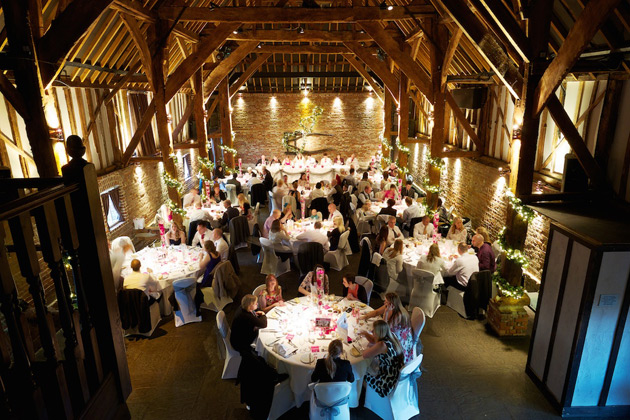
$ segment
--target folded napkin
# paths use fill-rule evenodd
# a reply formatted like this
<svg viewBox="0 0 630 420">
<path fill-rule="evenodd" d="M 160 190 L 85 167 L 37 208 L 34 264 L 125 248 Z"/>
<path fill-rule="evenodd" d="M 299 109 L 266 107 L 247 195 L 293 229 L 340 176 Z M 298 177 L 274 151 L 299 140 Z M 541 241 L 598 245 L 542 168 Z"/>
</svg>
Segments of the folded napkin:
<svg viewBox="0 0 630 420">
<path fill-rule="evenodd" d="M 288 358 L 295 350 L 294 348 L 287 343 L 276 343 L 274 346 L 274 351 L 279 355 L 285 358 Z"/>
</svg>

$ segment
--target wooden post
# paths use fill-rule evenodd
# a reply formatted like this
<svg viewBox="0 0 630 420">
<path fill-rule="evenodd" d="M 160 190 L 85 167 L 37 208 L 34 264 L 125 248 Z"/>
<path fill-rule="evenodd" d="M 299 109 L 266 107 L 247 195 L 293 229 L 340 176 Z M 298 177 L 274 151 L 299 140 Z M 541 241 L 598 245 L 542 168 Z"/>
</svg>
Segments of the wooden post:
<svg viewBox="0 0 630 420">
<path fill-rule="evenodd" d="M 398 137 L 401 145 L 405 146 L 408 142 L 409 120 L 409 96 L 407 92 L 407 83 L 408 79 L 402 72 L 399 83 L 399 96 L 398 119 Z M 402 167 L 407 167 L 408 163 L 408 154 L 404 153 L 400 150 L 397 150 L 399 166 Z"/>
<path fill-rule="evenodd" d="M 50 177 L 57 176 L 58 172 L 48 125 L 45 118 L 42 99 L 43 94 L 37 62 L 37 56 L 27 17 L 27 2 L 11 0 L 2 2 L 10 54 L 15 67 L 13 72 L 18 90 L 25 106 L 26 115 L 22 115 L 36 165 L 40 177 Z"/>
<path fill-rule="evenodd" d="M 220 116 L 222 137 L 222 144 L 229 147 L 233 147 L 231 117 L 230 106 L 229 85 L 228 77 L 227 76 L 219 83 Z M 230 153 L 224 151 L 223 156 L 226 163 L 230 168 L 234 168 L 234 156 Z"/>
<path fill-rule="evenodd" d="M 201 158 L 208 158 L 207 134 L 206 113 L 205 113 L 203 89 L 203 65 L 193 76 L 193 85 L 195 89 L 195 95 L 193 99 L 193 109 L 195 120 L 196 130 L 197 136 L 196 140 L 198 147 L 198 153 Z M 201 167 L 201 171 L 205 178 L 210 179 L 211 174 L 209 169 Z"/>
<path fill-rule="evenodd" d="M 388 145 L 391 145 L 391 129 L 392 103 L 393 99 L 389 91 L 385 90 L 384 93 L 384 126 L 383 137 Z M 391 158 L 390 148 L 389 148 L 382 144 L 382 148 L 381 152 L 383 157 Z M 384 161 L 381 161 L 382 170 L 385 168 Z"/>
</svg>

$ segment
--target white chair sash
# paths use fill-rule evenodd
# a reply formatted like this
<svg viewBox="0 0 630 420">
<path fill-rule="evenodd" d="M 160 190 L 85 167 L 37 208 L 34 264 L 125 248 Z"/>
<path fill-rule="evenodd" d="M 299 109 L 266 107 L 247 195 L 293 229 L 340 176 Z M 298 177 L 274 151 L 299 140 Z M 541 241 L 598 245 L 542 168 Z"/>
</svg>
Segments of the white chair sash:
<svg viewBox="0 0 630 420">
<path fill-rule="evenodd" d="M 340 415 L 340 410 L 338 407 L 345 405 L 348 401 L 349 396 L 345 396 L 329 405 L 326 405 L 317 399 L 315 399 L 315 403 L 320 410 L 320 415 L 327 420 L 332 420 L 336 416 Z"/>
</svg>

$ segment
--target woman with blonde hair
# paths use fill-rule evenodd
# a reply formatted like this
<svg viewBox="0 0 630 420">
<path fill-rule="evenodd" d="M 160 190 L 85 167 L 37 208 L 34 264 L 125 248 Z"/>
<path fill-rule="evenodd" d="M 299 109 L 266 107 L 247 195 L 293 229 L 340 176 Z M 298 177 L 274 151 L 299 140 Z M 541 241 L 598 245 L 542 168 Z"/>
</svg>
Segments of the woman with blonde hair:
<svg viewBox="0 0 630 420">
<path fill-rule="evenodd" d="M 343 351 L 343 345 L 340 339 L 332 340 L 328 347 L 328 355 L 324 358 L 318 359 L 314 370 L 311 376 L 311 382 L 319 382 L 323 383 L 330 382 L 354 382 L 354 376 L 350 362 L 341 358 Z"/>
<path fill-rule="evenodd" d="M 481 226 L 476 229 L 475 233 L 483 236 L 484 242 L 491 244 L 491 241 L 489 233 L 485 227 Z"/>
<path fill-rule="evenodd" d="M 385 250 L 384 254 L 382 255 L 387 264 L 388 276 L 391 282 L 392 280 L 396 281 L 399 275 L 403 268 L 403 241 L 400 239 L 396 239 L 391 247 Z"/>
<path fill-rule="evenodd" d="M 373 388 L 380 397 L 387 397 L 396 386 L 403 364 L 403 349 L 400 342 L 392 332 L 389 326 L 385 321 L 378 320 L 373 323 L 373 333 L 361 332 L 360 334 L 365 336 L 369 342 L 368 348 L 363 351 L 363 358 L 374 358 L 378 366 L 371 372 L 366 373 L 365 378 L 367 385 Z"/>
<path fill-rule="evenodd" d="M 430 246 L 427 255 L 422 255 L 419 261 L 416 268 L 428 271 L 434 274 L 441 272 L 446 270 L 445 263 L 441 257 L 439 248 L 438 244 L 434 243 Z"/>
<path fill-rule="evenodd" d="M 333 218 L 333 223 L 334 229 L 328 233 L 330 244 L 329 251 L 333 251 L 337 250 L 339 242 L 341 235 L 345 230 L 344 222 L 342 217 L 337 216 Z"/>
<path fill-rule="evenodd" d="M 447 239 L 452 240 L 456 242 L 460 242 L 465 243 L 467 240 L 467 231 L 463 224 L 463 220 L 460 216 L 456 216 L 453 221 L 453 223 L 449 230 L 447 235 Z"/>
<path fill-rule="evenodd" d="M 258 305 L 259 309 L 266 313 L 272 309 L 277 306 L 283 306 L 284 304 L 281 287 L 278 283 L 277 278 L 272 274 L 266 275 L 265 284 L 265 289 L 261 293 L 258 298 Z"/>
<path fill-rule="evenodd" d="M 244 207 L 245 203 L 249 203 L 244 194 L 243 193 L 239 193 L 237 197 L 238 202 L 238 206 L 241 210 L 241 213 L 244 214 Z"/>
<path fill-rule="evenodd" d="M 178 245 L 185 244 L 186 240 L 185 235 L 178 224 L 174 221 L 173 221 L 169 230 L 166 234 L 166 238 L 169 242 L 169 245 Z"/>
<path fill-rule="evenodd" d="M 377 316 L 382 316 L 384 321 L 388 324 L 393 334 L 395 335 L 402 347 L 404 356 L 404 362 L 407 363 L 413 359 L 413 332 L 411 328 L 411 323 L 409 314 L 402 303 L 401 299 L 396 293 L 390 292 L 385 295 L 385 302 L 381 307 L 364 315 L 361 319 L 368 319 Z"/>
</svg>

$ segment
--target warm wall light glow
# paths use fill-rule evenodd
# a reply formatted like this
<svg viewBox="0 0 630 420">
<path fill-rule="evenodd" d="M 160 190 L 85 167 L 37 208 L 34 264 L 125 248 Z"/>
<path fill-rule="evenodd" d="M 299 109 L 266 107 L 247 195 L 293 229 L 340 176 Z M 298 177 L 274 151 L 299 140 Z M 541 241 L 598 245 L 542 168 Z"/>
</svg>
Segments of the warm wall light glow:
<svg viewBox="0 0 630 420">
<path fill-rule="evenodd" d="M 333 102 L 333 107 L 336 108 L 341 108 L 342 104 L 342 102 L 340 98 L 338 97 L 336 97 Z"/>
<path fill-rule="evenodd" d="M 310 102 L 308 98 L 308 97 L 305 96 L 302 100 L 301 103 L 304 105 L 308 104 Z"/>
<path fill-rule="evenodd" d="M 61 167 L 66 164 L 68 163 L 68 161 L 65 149 L 64 144 L 63 142 L 55 142 L 53 147 L 57 165 L 59 171 L 61 171 Z"/>
<path fill-rule="evenodd" d="M 50 128 L 55 129 L 59 128 L 60 124 L 58 116 L 55 107 L 54 102 L 51 98 L 46 104 L 44 108 L 45 118 L 47 123 Z"/>
<path fill-rule="evenodd" d="M 274 108 L 276 107 L 278 102 L 276 97 L 274 96 L 273 95 L 270 99 L 270 105 L 273 109 Z"/>
<path fill-rule="evenodd" d="M 309 90 L 308 89 L 304 89 L 303 91 L 303 95 L 306 96 L 309 94 Z"/>
<path fill-rule="evenodd" d="M 237 103 L 236 104 L 238 108 L 243 108 L 245 103 L 244 99 L 243 98 L 239 96 L 237 99 Z"/>
<path fill-rule="evenodd" d="M 368 97 L 367 99 L 366 97 L 365 103 L 366 111 L 371 111 L 374 107 L 374 98 L 372 97 Z"/>
</svg>

